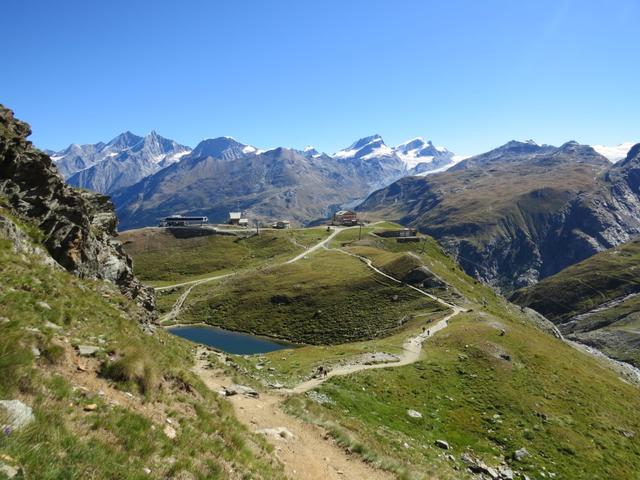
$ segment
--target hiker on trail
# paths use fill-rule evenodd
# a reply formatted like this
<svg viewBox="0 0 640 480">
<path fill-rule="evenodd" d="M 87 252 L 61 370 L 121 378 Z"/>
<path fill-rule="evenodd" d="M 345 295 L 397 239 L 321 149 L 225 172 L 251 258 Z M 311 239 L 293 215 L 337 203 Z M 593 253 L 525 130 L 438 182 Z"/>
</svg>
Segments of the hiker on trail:
<svg viewBox="0 0 640 480">
<path fill-rule="evenodd" d="M 427 330 L 427 336 L 430 336 L 430 330 Z"/>
<path fill-rule="evenodd" d="M 427 328 L 423 326 L 422 328 L 422 332 L 424 333 L 426 329 Z"/>
</svg>

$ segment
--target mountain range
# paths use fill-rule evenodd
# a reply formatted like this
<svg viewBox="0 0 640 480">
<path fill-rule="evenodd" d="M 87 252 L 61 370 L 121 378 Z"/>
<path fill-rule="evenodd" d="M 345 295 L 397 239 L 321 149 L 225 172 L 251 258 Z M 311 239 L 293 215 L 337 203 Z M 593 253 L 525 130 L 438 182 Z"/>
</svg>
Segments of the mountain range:
<svg viewBox="0 0 640 480">
<path fill-rule="evenodd" d="M 633 156 L 612 164 L 630 144 L 613 147 L 581 145 L 570 141 L 559 147 L 515 140 L 491 151 L 462 160 L 447 149 L 417 138 L 389 148 L 380 135 L 367 136 L 330 156 L 311 147 L 300 150 L 281 147 L 265 151 L 227 136 L 203 140 L 193 150 L 152 132 L 143 138 L 126 131 L 106 144 L 74 145 L 51 156 L 69 184 L 113 195 L 122 230 L 156 224 L 160 218 L 173 214 L 196 214 L 208 216 L 211 222 L 225 222 L 229 211 L 240 209 L 258 220 L 288 219 L 303 225 L 327 217 L 338 208 L 357 206 L 369 216 L 391 218 L 435 236 L 469 273 L 506 292 L 530 285 L 602 250 L 629 240 L 640 231 L 635 184 Z"/>
<path fill-rule="evenodd" d="M 388 147 L 379 135 L 368 136 L 332 155 L 321 153 L 312 147 L 299 150 L 282 147 L 268 150 L 241 143 L 231 137 L 221 137 L 203 140 L 193 150 L 152 132 L 143 138 L 126 131 L 107 143 L 72 145 L 63 151 L 52 154 L 52 158 L 69 184 L 112 195 L 120 217 L 120 229 L 155 224 L 161 217 L 172 214 L 202 214 L 217 222 L 226 220 L 229 210 L 243 209 L 251 216 L 263 219 L 286 218 L 302 223 L 327 216 L 342 205 L 355 205 L 373 191 L 407 175 L 423 175 L 454 164 L 457 158 L 444 147 L 435 147 L 432 142 L 417 138 L 394 147 Z"/>
<path fill-rule="evenodd" d="M 512 141 L 496 149 L 461 161 L 445 172 L 422 177 L 405 177 L 374 193 L 357 208 L 373 218 L 382 217 L 415 227 L 437 238 L 447 251 L 453 254 L 468 273 L 504 291 L 530 285 L 596 253 L 627 241 L 640 232 L 640 146 L 632 147 L 624 160 L 614 164 L 589 146 L 570 141 L 559 147 Z"/>
<path fill-rule="evenodd" d="M 53 153 L 51 157 L 58 169 L 70 185 L 84 188 L 101 193 L 110 193 L 133 184 L 145 177 L 156 172 L 177 161 L 183 156 L 191 151 L 191 149 L 159 135 L 154 131 L 143 137 L 138 136 L 128 131 L 117 136 L 107 143 L 100 142 L 95 144 L 79 145 L 73 144 L 63 151 Z"/>
</svg>

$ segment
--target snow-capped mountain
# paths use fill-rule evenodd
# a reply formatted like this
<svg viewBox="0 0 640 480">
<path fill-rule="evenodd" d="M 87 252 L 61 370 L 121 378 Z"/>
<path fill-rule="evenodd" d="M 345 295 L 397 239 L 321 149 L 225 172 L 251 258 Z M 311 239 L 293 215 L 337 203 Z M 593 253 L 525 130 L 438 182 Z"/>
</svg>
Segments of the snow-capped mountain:
<svg viewBox="0 0 640 480">
<path fill-rule="evenodd" d="M 451 165 L 454 161 L 454 154 L 445 148 L 440 146 L 434 146 L 430 140 L 426 142 L 423 138 L 419 137 L 398 145 L 394 149 L 395 153 L 403 160 L 409 169 L 415 174 L 427 173 Z"/>
<path fill-rule="evenodd" d="M 333 158 L 343 160 L 349 159 L 366 160 L 376 160 L 388 163 L 393 162 L 402 165 L 403 175 L 416 175 L 425 174 L 435 170 L 441 171 L 445 167 L 454 163 L 454 154 L 445 148 L 434 146 L 432 142 L 419 137 L 400 144 L 395 147 L 390 147 L 386 145 L 381 136 L 376 134 L 359 140 L 355 142 L 347 148 L 335 153 Z"/>
<path fill-rule="evenodd" d="M 142 137 L 137 136 L 128 131 L 117 136 L 107 143 L 101 142 L 94 144 L 88 144 L 82 145 L 76 144 L 72 144 L 64 150 L 50 154 L 58 169 L 65 179 L 77 172 L 90 167 L 109 157 L 115 156 L 119 153 L 133 146 L 141 141 Z"/>
<path fill-rule="evenodd" d="M 592 148 L 602 155 L 609 159 L 610 161 L 614 163 L 624 159 L 631 148 L 635 144 L 632 142 L 626 142 L 621 144 L 613 146 L 599 145 L 592 145 Z"/>
<path fill-rule="evenodd" d="M 355 142 L 347 148 L 335 153 L 333 157 L 337 159 L 360 159 L 365 160 L 383 157 L 390 157 L 394 155 L 394 151 L 385 144 L 381 136 L 376 134 L 368 137 L 363 138 Z"/>
<path fill-rule="evenodd" d="M 111 193 L 120 188 L 130 185 L 151 174 L 179 160 L 191 151 L 189 147 L 183 146 L 172 140 L 163 137 L 153 131 L 142 138 L 130 132 L 122 133 L 107 143 L 100 142 L 96 144 L 82 145 L 73 144 L 66 149 L 53 155 L 52 159 L 56 164 L 59 171 L 67 180 L 68 184 L 104 193 Z"/>
<path fill-rule="evenodd" d="M 232 137 L 224 136 L 204 140 L 197 145 L 190 154 L 190 158 L 205 158 L 210 157 L 230 161 L 249 155 L 256 154 L 262 152 L 254 146 L 244 144 L 239 142 Z"/>
</svg>

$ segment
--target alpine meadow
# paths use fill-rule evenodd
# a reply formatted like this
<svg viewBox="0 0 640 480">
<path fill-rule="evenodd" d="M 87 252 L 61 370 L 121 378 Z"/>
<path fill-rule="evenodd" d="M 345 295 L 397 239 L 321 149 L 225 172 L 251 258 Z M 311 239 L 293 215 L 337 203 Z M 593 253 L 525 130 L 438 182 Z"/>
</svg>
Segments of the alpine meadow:
<svg viewBox="0 0 640 480">
<path fill-rule="evenodd" d="M 134 479 L 183 480 L 640 480 L 640 208 L 639 39 L 639 2 L 470 0 L 238 1 L 151 2 L 9 1 L 0 6 L 5 32 L 0 96 L 0 480 Z"/>
</svg>

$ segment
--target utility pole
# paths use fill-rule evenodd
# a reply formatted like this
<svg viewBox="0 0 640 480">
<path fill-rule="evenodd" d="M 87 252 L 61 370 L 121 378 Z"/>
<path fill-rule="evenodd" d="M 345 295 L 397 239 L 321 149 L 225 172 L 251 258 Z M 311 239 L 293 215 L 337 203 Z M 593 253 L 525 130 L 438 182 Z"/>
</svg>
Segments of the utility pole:
<svg viewBox="0 0 640 480">
<path fill-rule="evenodd" d="M 259 220 L 257 220 L 255 221 L 256 229 L 256 233 L 258 236 L 260 232 L 259 231 Z"/>
<path fill-rule="evenodd" d="M 359 240 L 361 240 L 362 232 L 362 223 L 360 223 L 359 228 Z"/>
<path fill-rule="evenodd" d="M 420 251 L 421 256 L 424 252 L 426 245 L 426 237 L 423 237 L 422 248 L 421 253 Z"/>
</svg>

